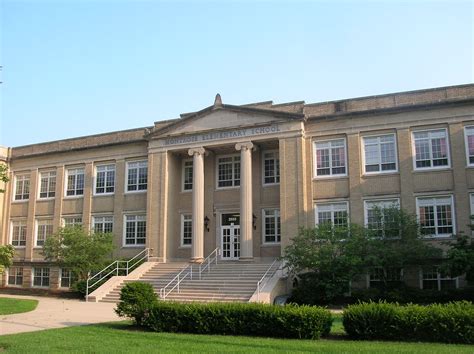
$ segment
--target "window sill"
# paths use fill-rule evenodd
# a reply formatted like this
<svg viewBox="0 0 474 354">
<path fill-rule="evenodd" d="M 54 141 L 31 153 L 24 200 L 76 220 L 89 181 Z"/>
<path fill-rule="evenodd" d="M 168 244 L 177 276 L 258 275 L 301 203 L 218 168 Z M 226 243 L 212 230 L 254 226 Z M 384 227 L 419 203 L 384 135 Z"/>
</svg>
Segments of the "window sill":
<svg viewBox="0 0 474 354">
<path fill-rule="evenodd" d="M 320 176 L 313 176 L 312 180 L 315 181 L 323 180 L 340 179 L 349 179 L 349 177 L 346 173 L 346 175 L 338 175 Z"/>
<path fill-rule="evenodd" d="M 11 245 L 16 249 L 26 249 L 26 246 L 17 246 Z"/>
<path fill-rule="evenodd" d="M 273 243 L 264 243 L 260 245 L 260 247 L 264 248 L 271 247 L 269 248 L 274 247 L 281 247 L 281 242 L 277 242 Z"/>
<path fill-rule="evenodd" d="M 93 194 L 93 197 L 97 197 L 108 196 L 113 196 L 116 194 L 114 193 L 100 193 L 96 194 Z"/>
<path fill-rule="evenodd" d="M 25 203 L 29 202 L 29 199 L 23 199 L 21 200 L 12 200 L 12 204 L 15 203 L 15 204 L 18 203 Z"/>
<path fill-rule="evenodd" d="M 190 250 L 192 247 L 192 245 L 182 245 L 178 247 L 178 249 L 185 250 Z"/>
<path fill-rule="evenodd" d="M 443 167 L 439 168 L 415 168 L 413 171 L 413 173 L 417 173 L 434 172 L 451 171 L 452 173 L 453 169 L 450 167 Z"/>
<path fill-rule="evenodd" d="M 231 190 L 240 189 L 240 186 L 232 186 L 228 187 L 218 187 L 214 190 L 217 191 L 222 191 Z"/>
<path fill-rule="evenodd" d="M 423 236 L 422 239 L 425 240 L 431 241 L 434 240 L 455 240 L 456 238 L 452 235 L 443 235 L 439 236 L 433 235 L 434 236 L 429 235 L 431 236 Z"/>
<path fill-rule="evenodd" d="M 138 191 L 125 191 L 124 194 L 125 195 L 143 194 L 146 194 L 147 192 L 147 190 L 142 190 Z"/>
<path fill-rule="evenodd" d="M 146 248 L 146 245 L 122 245 L 122 248 L 138 248 L 136 249 L 142 248 Z"/>
<path fill-rule="evenodd" d="M 266 183 L 262 184 L 263 189 L 264 188 L 267 187 L 276 187 L 280 185 L 280 183 Z"/>
<path fill-rule="evenodd" d="M 364 178 L 384 177 L 390 177 L 396 175 L 400 175 L 400 172 L 398 171 L 392 171 L 388 172 L 384 172 L 370 173 L 365 173 L 361 176 Z"/>
<path fill-rule="evenodd" d="M 72 196 L 64 196 L 63 199 L 65 200 L 69 200 L 69 199 L 73 200 L 74 199 L 79 199 L 84 198 L 84 195 L 74 195 Z"/>
</svg>

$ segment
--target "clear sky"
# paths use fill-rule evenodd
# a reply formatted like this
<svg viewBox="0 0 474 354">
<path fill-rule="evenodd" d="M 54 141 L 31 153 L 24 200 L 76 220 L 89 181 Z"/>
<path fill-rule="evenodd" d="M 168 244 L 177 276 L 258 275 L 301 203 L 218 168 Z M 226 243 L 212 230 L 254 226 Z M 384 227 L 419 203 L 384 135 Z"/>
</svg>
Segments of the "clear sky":
<svg viewBox="0 0 474 354">
<path fill-rule="evenodd" d="M 82 1 L 0 0 L 1 22 L 0 82 L 1 105 L 0 145 L 13 146 L 152 125 L 154 121 L 175 118 L 181 113 L 199 110 L 212 104 L 216 93 L 220 93 L 225 104 L 240 104 L 268 100 L 278 103 L 305 99 L 306 103 L 474 82 L 474 49 L 473 40 L 474 6 L 472 1 L 368 1 L 231 1 L 114 1 L 110 0 Z"/>
</svg>

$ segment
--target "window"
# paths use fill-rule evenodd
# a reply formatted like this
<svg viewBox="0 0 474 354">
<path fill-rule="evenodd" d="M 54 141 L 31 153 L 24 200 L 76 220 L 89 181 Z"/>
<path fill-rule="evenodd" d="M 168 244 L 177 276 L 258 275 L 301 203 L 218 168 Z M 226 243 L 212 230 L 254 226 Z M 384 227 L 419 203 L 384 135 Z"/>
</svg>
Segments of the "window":
<svg viewBox="0 0 474 354">
<path fill-rule="evenodd" d="M 12 223 L 11 240 L 11 244 L 16 247 L 25 247 L 26 245 L 26 233 L 27 229 L 26 220 L 22 220 L 20 221 L 13 221 Z"/>
<path fill-rule="evenodd" d="M 21 267 L 10 267 L 8 271 L 8 285 L 18 286 L 22 286 L 23 282 L 23 268 Z"/>
<path fill-rule="evenodd" d="M 124 246 L 145 245 L 146 241 L 146 215 L 125 215 L 124 240 Z"/>
<path fill-rule="evenodd" d="M 343 202 L 339 203 L 315 204 L 315 220 L 316 224 L 330 223 L 336 227 L 348 227 L 348 202 Z"/>
<path fill-rule="evenodd" d="M 263 166 L 264 174 L 263 172 L 264 177 L 263 184 L 276 184 L 280 183 L 280 167 L 279 154 L 278 150 L 273 152 L 263 152 Z"/>
<path fill-rule="evenodd" d="M 190 160 L 184 160 L 183 163 L 183 172 L 182 170 L 183 176 L 183 191 L 189 191 L 193 189 L 193 161 L 192 159 Z"/>
<path fill-rule="evenodd" d="M 40 175 L 40 189 L 39 198 L 51 198 L 55 197 L 56 179 L 56 171 L 49 171 L 47 172 L 41 172 Z"/>
<path fill-rule="evenodd" d="M 263 227 L 264 243 L 280 243 L 281 239 L 281 232 L 280 213 L 280 209 L 263 209 Z"/>
<path fill-rule="evenodd" d="M 240 186 L 240 155 L 233 155 L 235 156 L 218 157 L 218 187 L 222 188 L 223 187 L 231 187 Z"/>
<path fill-rule="evenodd" d="M 402 281 L 403 269 L 395 267 L 390 268 L 375 267 L 369 270 L 369 279 L 368 286 L 371 288 L 378 288 L 383 287 L 386 285 L 398 285 Z"/>
<path fill-rule="evenodd" d="M 63 223 L 64 227 L 71 227 L 78 226 L 82 226 L 82 217 L 78 216 L 73 216 L 75 217 L 64 217 L 63 219 Z"/>
<path fill-rule="evenodd" d="M 344 138 L 335 140 L 319 142 L 315 142 L 316 166 L 315 175 L 319 177 L 323 176 L 341 176 L 346 175 L 346 143 Z"/>
<path fill-rule="evenodd" d="M 474 164 L 474 126 L 468 126 L 466 127 L 465 128 L 465 145 L 466 149 L 467 165 L 469 166 L 473 166 Z"/>
<path fill-rule="evenodd" d="M 438 267 L 430 267 L 422 270 L 421 273 L 421 278 L 420 285 L 421 289 L 433 289 L 438 291 L 448 289 L 454 289 L 459 287 L 458 278 L 452 278 L 444 274 L 439 271 Z"/>
<path fill-rule="evenodd" d="M 397 155 L 395 139 L 395 135 L 393 134 L 386 135 L 365 137 L 363 139 L 365 164 L 364 165 L 365 173 L 375 173 L 392 172 L 397 170 Z"/>
<path fill-rule="evenodd" d="M 35 268 L 37 267 L 33 268 L 33 286 L 40 287 L 49 287 L 50 275 L 50 269 L 45 267 Z"/>
<path fill-rule="evenodd" d="M 413 132 L 413 136 L 415 151 L 415 169 L 426 169 L 435 168 L 450 167 L 447 135 L 447 130 L 445 129 L 438 130 L 422 131 Z"/>
<path fill-rule="evenodd" d="M 29 199 L 30 177 L 29 175 L 19 175 L 15 177 L 15 195 L 14 199 L 17 200 L 27 200 Z"/>
<path fill-rule="evenodd" d="M 147 178 L 148 172 L 147 161 L 138 161 L 134 162 L 127 162 L 127 192 L 140 191 L 147 191 Z"/>
<path fill-rule="evenodd" d="M 115 179 L 115 167 L 114 163 L 109 165 L 102 165 L 96 167 L 96 177 L 95 194 L 109 194 L 114 193 Z"/>
<path fill-rule="evenodd" d="M 113 216 L 94 216 L 93 219 L 93 228 L 94 232 L 107 233 L 111 233 L 113 230 Z"/>
<path fill-rule="evenodd" d="M 443 197 L 439 197 L 417 198 L 417 211 L 420 224 L 421 230 L 424 235 L 438 237 L 450 237 L 454 232 L 453 200 L 451 196 L 445 196 Z"/>
<path fill-rule="evenodd" d="M 188 246 L 192 245 L 192 215 L 188 214 L 186 214 L 181 216 L 181 246 Z"/>
<path fill-rule="evenodd" d="M 84 193 L 84 168 L 72 168 L 67 170 L 67 179 L 66 192 L 66 196 L 82 196 Z"/>
<path fill-rule="evenodd" d="M 400 237 L 399 233 L 400 231 L 397 214 L 399 209 L 399 199 L 388 199 L 384 200 L 379 200 L 365 201 L 364 205 L 365 221 L 366 226 L 375 237 L 384 237 L 388 238 L 393 237 Z"/>
<path fill-rule="evenodd" d="M 36 237 L 36 242 L 35 246 L 40 247 L 42 247 L 47 237 L 51 236 L 53 233 L 53 221 L 49 219 L 47 220 L 37 220 Z"/>
<path fill-rule="evenodd" d="M 60 271 L 60 287 L 63 288 L 70 288 L 72 283 L 72 274 L 70 270 L 65 268 L 61 268 Z"/>
</svg>

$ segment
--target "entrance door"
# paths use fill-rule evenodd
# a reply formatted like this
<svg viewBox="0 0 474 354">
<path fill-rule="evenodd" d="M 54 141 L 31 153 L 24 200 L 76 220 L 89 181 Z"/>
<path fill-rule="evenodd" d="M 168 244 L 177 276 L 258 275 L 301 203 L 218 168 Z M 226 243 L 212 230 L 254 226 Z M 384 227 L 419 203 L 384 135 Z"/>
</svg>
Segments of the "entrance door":
<svg viewBox="0 0 474 354">
<path fill-rule="evenodd" d="M 240 214 L 222 214 L 221 231 L 222 259 L 229 260 L 236 259 L 240 259 Z"/>
</svg>

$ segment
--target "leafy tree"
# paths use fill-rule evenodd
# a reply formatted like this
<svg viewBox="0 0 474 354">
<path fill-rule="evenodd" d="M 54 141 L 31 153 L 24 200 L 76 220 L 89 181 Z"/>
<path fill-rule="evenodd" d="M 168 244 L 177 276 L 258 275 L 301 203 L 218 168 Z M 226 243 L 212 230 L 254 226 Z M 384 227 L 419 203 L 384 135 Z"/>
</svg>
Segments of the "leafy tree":
<svg viewBox="0 0 474 354">
<path fill-rule="evenodd" d="M 9 179 L 7 175 L 8 169 L 6 165 L 4 164 L 0 164 L 0 182 L 8 183 Z M 4 193 L 5 191 L 6 190 L 0 189 L 0 193 Z"/>
<path fill-rule="evenodd" d="M 0 274 L 4 273 L 5 268 L 9 268 L 13 263 L 13 259 L 14 253 L 15 251 L 13 246 L 11 245 L 3 245 L 5 246 L 0 246 Z"/>
<path fill-rule="evenodd" d="M 97 233 L 99 232 L 88 233 L 79 226 L 63 228 L 53 235 L 46 239 L 43 248 L 43 254 L 46 260 L 56 262 L 62 267 L 70 269 L 77 278 L 78 281 L 86 280 L 90 271 L 97 270 L 102 267 L 106 261 L 110 258 L 113 250 L 113 235 L 110 233 Z"/>
<path fill-rule="evenodd" d="M 451 242 L 447 243 L 450 247 L 447 252 L 446 257 L 441 267 L 442 271 L 448 274 L 452 277 L 460 276 L 466 273 L 466 280 L 470 282 L 474 282 L 474 244 L 468 235 L 460 235 L 456 236 L 456 242 Z"/>
</svg>

